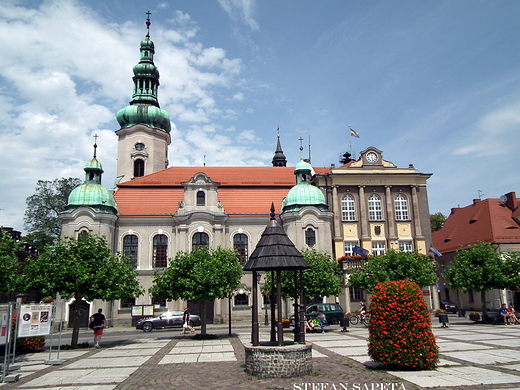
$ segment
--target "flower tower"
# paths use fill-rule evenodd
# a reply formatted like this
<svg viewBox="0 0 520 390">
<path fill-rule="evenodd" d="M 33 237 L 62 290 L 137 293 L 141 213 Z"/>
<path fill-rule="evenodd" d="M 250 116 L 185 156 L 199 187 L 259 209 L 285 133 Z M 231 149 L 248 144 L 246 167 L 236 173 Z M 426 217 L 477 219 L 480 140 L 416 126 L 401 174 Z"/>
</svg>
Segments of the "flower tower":
<svg viewBox="0 0 520 390">
<path fill-rule="evenodd" d="M 388 281 L 377 284 L 371 299 L 370 312 L 369 356 L 375 361 L 391 367 L 420 370 L 427 369 L 434 369 L 438 361 L 438 349 L 431 327 L 431 318 L 420 287 L 416 284 L 407 280 L 400 281 Z"/>
</svg>

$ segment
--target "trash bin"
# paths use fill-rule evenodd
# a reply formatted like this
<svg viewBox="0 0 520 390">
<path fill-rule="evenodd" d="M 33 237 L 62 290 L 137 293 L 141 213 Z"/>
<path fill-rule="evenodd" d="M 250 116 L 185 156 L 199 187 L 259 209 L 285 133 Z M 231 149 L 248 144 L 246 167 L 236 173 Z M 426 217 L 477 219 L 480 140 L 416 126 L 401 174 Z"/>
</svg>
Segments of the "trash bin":
<svg viewBox="0 0 520 390">
<path fill-rule="evenodd" d="M 340 326 L 343 328 L 342 331 L 348 331 L 347 328 L 349 327 L 350 323 L 349 319 L 348 317 L 344 317 L 340 319 Z"/>
<path fill-rule="evenodd" d="M 448 314 L 444 313 L 439 313 L 441 314 L 438 314 L 439 323 L 443 324 L 442 325 L 442 327 L 447 327 L 447 323 L 449 323 Z"/>
</svg>

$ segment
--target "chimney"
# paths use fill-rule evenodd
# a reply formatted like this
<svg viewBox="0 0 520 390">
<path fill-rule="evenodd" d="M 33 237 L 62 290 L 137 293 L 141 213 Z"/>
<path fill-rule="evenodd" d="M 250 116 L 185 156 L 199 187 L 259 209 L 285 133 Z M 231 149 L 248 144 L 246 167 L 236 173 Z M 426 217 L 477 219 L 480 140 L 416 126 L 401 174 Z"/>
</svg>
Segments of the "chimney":
<svg viewBox="0 0 520 390">
<path fill-rule="evenodd" d="M 505 203 L 505 204 L 511 211 L 515 211 L 517 209 L 516 202 L 516 196 L 515 192 L 512 192 L 505 194 L 505 196 L 507 199 Z"/>
<path fill-rule="evenodd" d="M 473 205 L 474 205 L 480 202 L 482 200 L 480 199 L 473 199 Z"/>
</svg>

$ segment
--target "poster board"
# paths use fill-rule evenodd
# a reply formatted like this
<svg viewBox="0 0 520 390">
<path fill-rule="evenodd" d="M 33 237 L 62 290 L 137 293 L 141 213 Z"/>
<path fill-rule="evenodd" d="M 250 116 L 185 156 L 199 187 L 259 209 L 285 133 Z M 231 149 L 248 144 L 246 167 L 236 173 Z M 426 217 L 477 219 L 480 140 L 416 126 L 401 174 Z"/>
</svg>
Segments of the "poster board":
<svg viewBox="0 0 520 390">
<path fill-rule="evenodd" d="M 18 337 L 24 337 L 45 336 L 51 334 L 51 324 L 52 304 L 33 304 L 31 305 L 21 305 L 19 315 L 21 321 L 18 326 Z"/>
<path fill-rule="evenodd" d="M 4 304 L 0 305 L 0 345 L 5 345 L 7 342 L 7 337 L 9 322 L 9 314 L 8 309 L 9 311 L 9 307 L 7 304 Z"/>
<path fill-rule="evenodd" d="M 132 317 L 151 316 L 153 316 L 154 312 L 154 308 L 153 305 L 133 305 L 132 308 Z"/>
</svg>

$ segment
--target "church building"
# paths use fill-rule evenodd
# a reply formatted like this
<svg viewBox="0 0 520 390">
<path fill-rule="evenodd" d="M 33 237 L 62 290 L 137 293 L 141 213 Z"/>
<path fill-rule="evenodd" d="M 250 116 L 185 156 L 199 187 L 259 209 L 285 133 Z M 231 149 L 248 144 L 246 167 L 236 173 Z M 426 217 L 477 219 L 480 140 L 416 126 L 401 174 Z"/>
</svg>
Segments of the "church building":
<svg viewBox="0 0 520 390">
<path fill-rule="evenodd" d="M 90 310 L 102 307 L 112 325 L 130 325 L 132 318 L 131 308 L 136 305 L 153 305 L 155 313 L 180 310 L 188 304 L 195 315 L 198 306 L 191 302 L 170 302 L 158 301 L 148 294 L 156 271 L 165 268 L 178 251 L 188 251 L 199 245 L 236 249 L 240 263 L 245 264 L 269 221 L 271 203 L 279 215 L 277 220 L 298 249 L 310 248 L 331 253 L 334 259 L 352 257 L 354 245 L 361 247 L 376 255 L 390 249 L 425 252 L 431 241 L 426 181 L 432 175 L 419 173 L 412 165 L 402 169 L 383 159 L 382 152 L 374 147 L 366 148 L 355 162 L 347 158 L 341 166 L 313 167 L 301 154 L 299 163 L 294 167 L 287 167 L 279 136 L 271 166 L 210 167 L 168 167 L 168 149 L 171 126 L 169 114 L 159 106 L 157 95 L 159 84 L 159 72 L 153 61 L 155 45 L 150 39 L 148 18 L 146 38 L 141 42 L 139 63 L 133 68 L 133 94 L 129 105 L 116 114 L 118 122 L 117 186 L 113 195 L 101 185 L 102 167 L 95 155 L 85 166 L 85 182 L 71 193 L 66 209 L 62 214 L 62 236 L 76 237 L 83 232 L 105 235 L 115 251 L 120 251 L 130 258 L 146 294 L 132 299 L 106 303 L 98 302 Z M 250 320 L 252 303 L 252 275 L 246 272 L 231 300 L 232 318 Z M 339 297 L 323 297 L 324 301 L 340 302 L 345 310 L 351 310 L 351 302 L 364 299 L 363 292 L 348 288 L 348 272 L 353 262 L 340 262 L 346 275 L 345 294 Z M 228 299 L 209 305 L 208 320 L 215 323 L 228 321 Z M 264 311 L 264 301 L 257 306 Z M 289 302 L 285 310 L 292 310 Z"/>
</svg>

